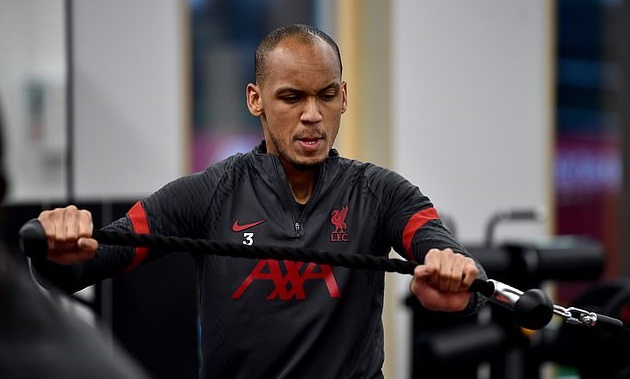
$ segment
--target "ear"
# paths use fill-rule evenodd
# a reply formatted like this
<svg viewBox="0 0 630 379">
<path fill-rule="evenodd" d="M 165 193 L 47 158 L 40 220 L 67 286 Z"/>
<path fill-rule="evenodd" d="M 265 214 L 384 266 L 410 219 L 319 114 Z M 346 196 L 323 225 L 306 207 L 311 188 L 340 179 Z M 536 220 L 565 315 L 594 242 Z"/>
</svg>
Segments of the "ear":
<svg viewBox="0 0 630 379">
<path fill-rule="evenodd" d="M 254 116 L 258 117 L 262 114 L 263 110 L 262 100 L 260 92 L 260 87 L 254 84 L 250 83 L 247 85 L 246 92 L 247 104 L 249 112 Z"/>
<path fill-rule="evenodd" d="M 344 80 L 342 83 L 342 93 L 343 97 L 342 102 L 342 108 L 341 112 L 342 114 L 346 112 L 347 108 L 347 84 Z"/>
</svg>

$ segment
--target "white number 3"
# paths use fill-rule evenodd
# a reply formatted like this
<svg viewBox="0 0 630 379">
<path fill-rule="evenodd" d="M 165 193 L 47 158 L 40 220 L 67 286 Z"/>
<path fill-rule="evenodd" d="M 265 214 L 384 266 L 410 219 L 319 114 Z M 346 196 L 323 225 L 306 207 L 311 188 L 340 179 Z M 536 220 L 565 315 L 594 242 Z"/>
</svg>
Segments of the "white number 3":
<svg viewBox="0 0 630 379">
<path fill-rule="evenodd" d="M 244 233 L 243 236 L 244 236 L 244 240 L 242 243 L 249 246 L 253 245 L 253 239 L 254 233 Z"/>
</svg>

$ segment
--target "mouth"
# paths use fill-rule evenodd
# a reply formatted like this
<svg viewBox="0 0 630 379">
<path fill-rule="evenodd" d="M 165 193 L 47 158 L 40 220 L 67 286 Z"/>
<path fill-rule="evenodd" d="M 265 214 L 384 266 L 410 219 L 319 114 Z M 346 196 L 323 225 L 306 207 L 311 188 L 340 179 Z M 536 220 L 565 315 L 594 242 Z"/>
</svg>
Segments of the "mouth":
<svg viewBox="0 0 630 379">
<path fill-rule="evenodd" d="M 306 152 L 313 152 L 318 150 L 323 143 L 323 138 L 319 137 L 315 138 L 299 138 L 298 137 L 297 142 L 301 149 Z"/>
</svg>

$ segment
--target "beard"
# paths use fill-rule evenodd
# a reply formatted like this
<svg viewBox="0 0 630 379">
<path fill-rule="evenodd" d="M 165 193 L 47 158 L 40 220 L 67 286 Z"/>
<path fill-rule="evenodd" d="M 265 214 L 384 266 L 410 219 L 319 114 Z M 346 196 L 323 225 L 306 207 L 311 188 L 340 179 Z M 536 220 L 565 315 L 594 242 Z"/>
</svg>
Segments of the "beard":
<svg viewBox="0 0 630 379">
<path fill-rule="evenodd" d="M 288 163 L 296 170 L 302 172 L 306 172 L 318 170 L 323 163 L 325 158 L 319 161 L 311 162 L 307 162 L 294 160 L 290 158 L 290 156 L 285 149 L 278 138 L 274 134 L 270 132 L 269 136 L 272 142 L 277 150 L 279 155 L 282 160 Z"/>
<path fill-rule="evenodd" d="M 306 172 L 318 170 L 320 166 L 321 166 L 323 162 L 307 163 L 301 163 L 291 162 L 293 168 L 298 171 L 302 172 Z"/>
</svg>

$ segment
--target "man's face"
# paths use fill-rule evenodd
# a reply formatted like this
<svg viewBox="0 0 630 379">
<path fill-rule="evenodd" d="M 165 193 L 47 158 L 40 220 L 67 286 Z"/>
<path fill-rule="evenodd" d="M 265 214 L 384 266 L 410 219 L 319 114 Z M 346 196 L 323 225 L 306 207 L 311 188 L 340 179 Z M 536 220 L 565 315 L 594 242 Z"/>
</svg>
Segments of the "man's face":
<svg viewBox="0 0 630 379">
<path fill-rule="evenodd" d="M 306 44 L 295 38 L 286 38 L 267 57 L 267 73 L 263 83 L 249 84 L 247 88 L 248 108 L 255 117 L 260 115 L 268 152 L 279 156 L 285 165 L 306 168 L 315 166 L 323 162 L 333 144 L 339 130 L 341 115 L 345 112 L 347 103 L 346 83 L 342 82 L 338 59 L 332 48 L 320 39 Z"/>
</svg>

